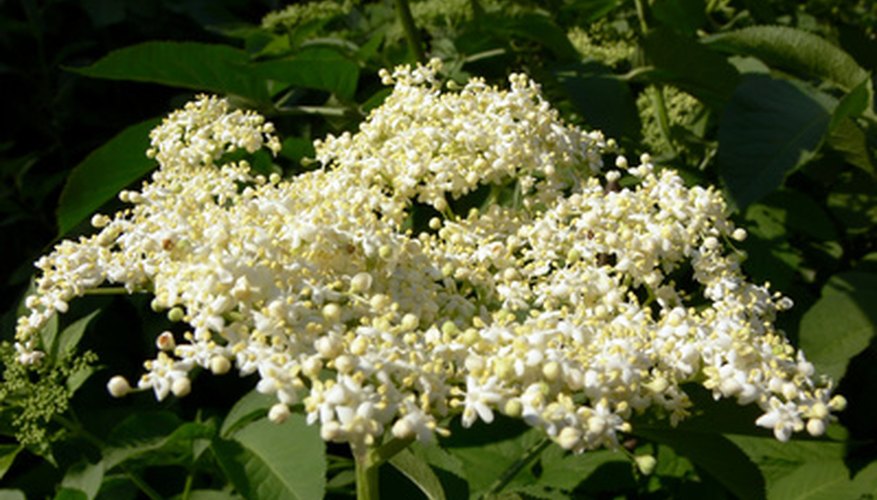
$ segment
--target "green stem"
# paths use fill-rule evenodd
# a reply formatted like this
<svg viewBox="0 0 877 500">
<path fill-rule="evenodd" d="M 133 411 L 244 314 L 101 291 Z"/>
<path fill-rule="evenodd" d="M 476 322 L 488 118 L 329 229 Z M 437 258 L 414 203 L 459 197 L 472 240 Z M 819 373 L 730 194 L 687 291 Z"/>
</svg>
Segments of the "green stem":
<svg viewBox="0 0 877 500">
<path fill-rule="evenodd" d="M 542 453 L 543 450 L 551 444 L 551 440 L 547 436 L 529 448 L 525 454 L 518 460 L 509 466 L 491 486 L 484 496 L 488 498 L 497 494 L 514 479 L 516 475 Z"/>
<path fill-rule="evenodd" d="M 351 448 L 355 463 L 356 492 L 357 500 L 377 500 L 379 496 L 379 469 L 382 464 L 406 448 L 412 443 L 414 439 L 400 439 L 394 438 L 379 447 L 373 447 L 362 444 L 351 443 Z"/>
<path fill-rule="evenodd" d="M 640 23 L 640 27 L 644 35 L 648 30 L 648 26 L 646 21 L 645 10 L 643 5 L 642 0 L 635 0 L 635 4 L 638 18 Z"/>
<path fill-rule="evenodd" d="M 665 103 L 663 96 L 663 89 L 659 86 L 653 86 L 646 90 L 654 108 L 662 135 L 670 151 L 675 153 L 672 144 L 669 121 Z M 641 0 L 635 0 L 636 9 L 641 29 L 644 35 L 649 32 L 649 27 L 646 18 L 645 6 Z"/>
<path fill-rule="evenodd" d="M 194 478 L 194 474 L 192 470 L 189 470 L 185 480 L 184 489 L 181 495 L 181 500 L 189 500 Z"/>
<path fill-rule="evenodd" d="M 355 461 L 356 495 L 357 500 L 379 500 L 379 465 L 372 462 L 372 456 L 371 449 L 365 445 L 359 444 L 351 443 L 351 447 Z"/>
<path fill-rule="evenodd" d="M 395 0 L 397 14 L 402 25 L 409 46 L 417 61 L 421 63 L 426 63 L 426 58 L 419 32 L 414 22 L 408 2 L 408 0 Z"/>
<path fill-rule="evenodd" d="M 296 106 L 284 107 L 276 107 L 273 114 L 282 115 L 317 115 L 335 117 L 342 117 L 353 111 L 352 109 L 343 107 L 317 106 Z"/>
<path fill-rule="evenodd" d="M 664 100 L 662 88 L 658 86 L 650 86 L 647 90 L 655 112 L 662 135 L 670 151 L 675 154 L 672 142 L 669 118 Z"/>
</svg>

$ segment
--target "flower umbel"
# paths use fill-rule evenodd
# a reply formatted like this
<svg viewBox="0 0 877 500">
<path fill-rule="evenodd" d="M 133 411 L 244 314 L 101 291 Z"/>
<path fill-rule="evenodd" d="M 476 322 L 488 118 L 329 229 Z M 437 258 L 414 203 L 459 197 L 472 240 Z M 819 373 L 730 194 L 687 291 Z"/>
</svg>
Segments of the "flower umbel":
<svg viewBox="0 0 877 500">
<path fill-rule="evenodd" d="M 270 419 L 283 422 L 291 405 L 302 401 L 310 422 L 319 422 L 323 439 L 369 445 L 387 433 L 430 441 L 449 415 L 461 414 L 465 427 L 503 412 L 542 429 L 565 448 L 575 451 L 618 445 L 618 434 L 630 431 L 632 415 L 650 410 L 678 423 L 692 405 L 679 385 L 698 380 L 717 397 L 759 406 L 765 413 L 757 422 L 783 440 L 801 429 L 820 435 L 843 399 L 831 397 L 832 382 L 813 377 L 813 368 L 772 325 L 775 316 L 790 300 L 746 280 L 729 242 L 746 236 L 726 218 L 726 203 L 714 188 L 686 187 L 675 171 L 656 169 L 647 154 L 635 162 L 617 155 L 602 135 L 565 124 L 543 98 L 538 85 L 524 75 L 511 75 L 507 91 L 473 78 L 459 92 L 443 91 L 436 76 L 439 63 L 381 73 L 393 92 L 356 132 L 315 142 L 322 168 L 287 180 L 253 174 L 245 161 L 223 162 L 223 154 L 234 149 L 280 149 L 272 127 L 256 114 L 231 110 L 225 100 L 204 96 L 173 113 L 153 132 L 151 153 L 161 166 L 141 189 L 119 195 L 132 206 L 110 217 L 95 216 L 96 235 L 62 243 L 36 264 L 43 271 L 17 332 L 21 360 L 38 358 L 35 331 L 72 299 L 107 282 L 154 293 L 153 307 L 191 327 L 181 338 L 161 334 L 158 354 L 136 386 L 154 391 L 158 399 L 192 390 L 189 372 L 198 365 L 220 375 L 233 367 L 242 375 L 259 373 L 258 391 L 277 396 Z M 474 191 L 491 191 L 482 207 L 457 215 L 455 200 Z M 437 214 L 419 235 L 403 227 L 415 209 Z M 118 378 L 110 387 L 115 396 L 129 391 Z M 618 168 L 603 169 L 605 156 Z"/>
</svg>

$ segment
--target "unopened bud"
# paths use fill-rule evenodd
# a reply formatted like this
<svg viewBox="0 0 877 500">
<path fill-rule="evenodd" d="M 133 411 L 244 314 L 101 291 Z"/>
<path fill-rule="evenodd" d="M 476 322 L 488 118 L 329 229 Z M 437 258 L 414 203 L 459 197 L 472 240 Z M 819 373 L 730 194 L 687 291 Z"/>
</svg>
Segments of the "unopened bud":
<svg viewBox="0 0 877 500">
<path fill-rule="evenodd" d="M 213 374 L 218 375 L 222 375 L 228 373 L 231 368 L 231 363 L 226 357 L 222 356 L 214 356 L 210 361 L 210 369 Z"/>
<path fill-rule="evenodd" d="M 131 391 L 131 387 L 127 380 L 123 377 L 118 375 L 113 377 L 108 381 L 107 386 L 108 392 L 114 397 L 118 398 L 122 397 L 126 395 Z"/>
<path fill-rule="evenodd" d="M 355 275 L 351 280 L 350 287 L 350 291 L 353 293 L 358 293 L 368 291 L 371 287 L 373 280 L 372 276 L 366 272 L 362 272 Z"/>
<path fill-rule="evenodd" d="M 270 408 L 268 414 L 268 419 L 272 422 L 278 424 L 282 423 L 287 420 L 290 415 L 290 411 L 287 405 L 281 403 L 277 403 Z"/>
<path fill-rule="evenodd" d="M 171 386 L 171 392 L 177 397 L 183 397 L 187 395 L 191 392 L 191 382 L 188 377 L 181 377 L 174 380 Z"/>
<path fill-rule="evenodd" d="M 156 339 L 156 345 L 158 349 L 166 352 L 174 350 L 176 346 L 174 337 L 172 333 L 167 330 L 159 335 Z"/>
</svg>

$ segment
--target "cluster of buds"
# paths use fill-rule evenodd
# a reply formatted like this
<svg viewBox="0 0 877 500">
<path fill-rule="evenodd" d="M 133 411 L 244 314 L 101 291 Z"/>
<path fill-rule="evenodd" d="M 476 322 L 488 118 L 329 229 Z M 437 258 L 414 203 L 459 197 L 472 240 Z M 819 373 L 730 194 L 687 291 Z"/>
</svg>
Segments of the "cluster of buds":
<svg viewBox="0 0 877 500">
<path fill-rule="evenodd" d="M 37 358 L 36 330 L 71 299 L 107 282 L 154 294 L 153 308 L 188 326 L 185 334 L 162 333 L 136 389 L 183 396 L 193 388 L 188 374 L 197 366 L 221 375 L 234 368 L 243 376 L 258 373 L 257 389 L 278 399 L 268 417 L 281 422 L 299 401 L 326 440 L 367 446 L 387 434 L 430 442 L 456 414 L 467 427 L 479 420 L 490 423 L 497 411 L 541 428 L 564 448 L 578 452 L 603 446 L 616 447 L 634 415 L 649 412 L 676 423 L 687 416 L 692 403 L 680 385 L 697 381 L 718 397 L 759 406 L 764 412 L 755 424 L 772 429 L 781 441 L 800 429 L 819 436 L 844 401 L 774 326 L 775 313 L 791 305 L 790 300 L 744 278 L 733 243 L 747 234 L 728 220 L 726 204 L 716 189 L 686 186 L 674 171 L 657 169 L 646 153 L 634 163 L 617 153 L 613 141 L 564 123 L 541 95 L 539 86 L 524 75 L 512 75 L 506 91 L 474 78 L 457 91 L 441 88 L 438 62 L 381 73 L 394 90 L 356 132 L 315 142 L 320 168 L 288 179 L 255 175 L 245 161 L 223 162 L 223 154 L 236 149 L 280 148 L 272 126 L 256 114 L 231 110 L 225 100 L 204 96 L 171 115 L 153 131 L 150 153 L 161 166 L 141 189 L 120 195 L 132 206 L 112 216 L 95 216 L 96 235 L 62 243 L 37 263 L 42 272 L 17 331 L 21 360 Z M 456 199 L 478 190 L 490 191 L 482 207 L 455 214 Z M 420 233 L 409 229 L 413 211 L 433 210 L 435 215 Z M 118 397 L 133 390 L 124 378 L 114 377 L 107 387 Z"/>
</svg>

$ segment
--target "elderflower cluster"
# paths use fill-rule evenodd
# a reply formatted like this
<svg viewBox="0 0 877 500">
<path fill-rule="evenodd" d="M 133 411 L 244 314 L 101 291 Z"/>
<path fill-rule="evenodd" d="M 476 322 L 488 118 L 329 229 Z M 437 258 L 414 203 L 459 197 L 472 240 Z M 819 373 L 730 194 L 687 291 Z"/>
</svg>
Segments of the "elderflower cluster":
<svg viewBox="0 0 877 500">
<path fill-rule="evenodd" d="M 820 435 L 844 401 L 831 395 L 832 382 L 815 376 L 813 366 L 773 327 L 775 312 L 790 306 L 790 300 L 746 280 L 730 242 L 746 235 L 725 218 L 726 205 L 716 189 L 686 186 L 673 170 L 657 171 L 647 154 L 633 165 L 599 134 L 564 124 L 528 77 L 513 74 L 505 91 L 474 78 L 458 91 L 442 90 L 435 63 L 381 74 L 394 91 L 356 132 L 315 142 L 322 168 L 287 179 L 254 175 L 245 161 L 223 162 L 223 153 L 236 149 L 279 148 L 271 126 L 255 114 L 230 110 L 225 100 L 205 96 L 174 113 L 152 132 L 152 154 L 161 166 L 141 189 L 120 194 L 132 206 L 112 216 L 95 216 L 96 235 L 62 243 L 37 263 L 42 272 L 17 332 L 21 360 L 36 356 L 36 330 L 73 298 L 107 282 L 154 294 L 153 308 L 189 326 L 184 335 L 159 334 L 157 354 L 133 389 L 123 377 L 113 377 L 108 386 L 113 395 L 152 389 L 158 399 L 191 391 L 190 372 L 198 366 L 220 375 L 234 368 L 241 375 L 258 374 L 258 391 L 277 397 L 269 418 L 281 422 L 298 402 L 326 440 L 362 445 L 380 442 L 385 434 L 431 442 L 451 417 L 461 414 L 463 426 L 492 421 L 498 411 L 545 430 L 562 447 L 576 451 L 618 445 L 620 433 L 630 432 L 632 416 L 648 411 L 677 422 L 688 415 L 691 403 L 680 384 L 699 381 L 717 397 L 760 406 L 764 413 L 756 423 L 786 441 L 795 430 Z M 483 206 L 458 215 L 459 198 L 475 191 L 487 196 Z M 405 228 L 426 212 L 431 218 L 419 234 Z M 603 168 L 607 156 L 616 168 Z"/>
</svg>

